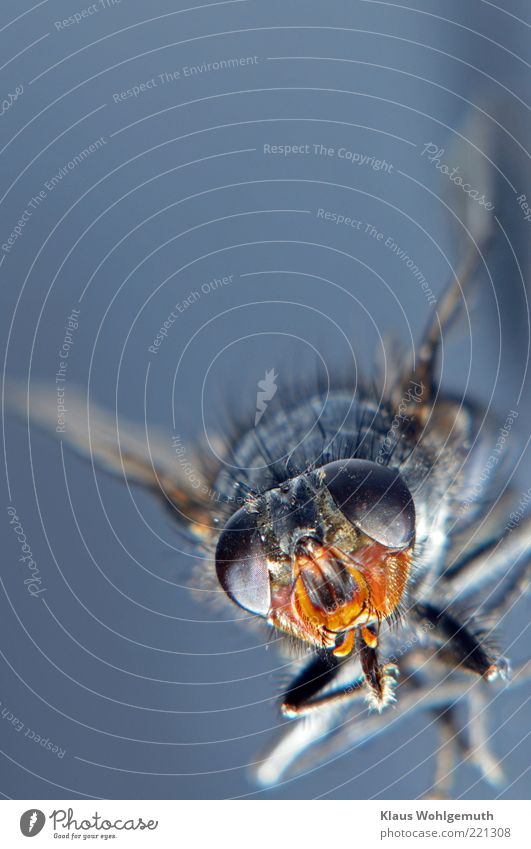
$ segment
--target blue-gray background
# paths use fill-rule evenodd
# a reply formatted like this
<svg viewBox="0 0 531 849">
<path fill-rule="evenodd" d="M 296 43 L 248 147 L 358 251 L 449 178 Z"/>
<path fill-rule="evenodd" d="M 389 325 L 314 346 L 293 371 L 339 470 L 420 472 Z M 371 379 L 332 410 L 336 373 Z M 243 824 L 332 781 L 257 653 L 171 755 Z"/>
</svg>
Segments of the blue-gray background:
<svg viewBox="0 0 531 849">
<path fill-rule="evenodd" d="M 4 3 L 0 12 L 0 96 L 8 104 L 0 118 L 2 245 L 35 195 L 45 192 L 9 251 L 1 250 L 0 318 L 7 376 L 49 383 L 52 395 L 66 321 L 73 307 L 81 312 L 68 363 L 66 394 L 77 385 L 110 408 L 142 423 L 146 392 L 148 424 L 179 432 L 184 443 L 226 420 L 225 404 L 254 411 L 257 381 L 273 366 L 280 382 L 313 370 L 316 356 L 330 369 L 346 361 L 370 373 L 373 354 L 391 334 L 410 350 L 432 308 L 410 268 L 366 230 L 370 223 L 412 258 L 437 296 L 461 257 L 463 234 L 452 213 L 448 181 L 421 153 L 428 141 L 446 150 L 441 159 L 467 173 L 465 161 L 452 150 L 467 114 L 487 113 L 493 141 L 480 131 L 461 150 L 484 164 L 486 151 L 496 167 L 497 246 L 491 253 L 471 318 L 445 347 L 444 385 L 478 398 L 503 418 L 519 404 L 510 448 L 521 460 L 515 481 L 517 495 L 529 487 L 529 462 L 521 448 L 529 434 L 527 365 L 528 315 L 523 280 L 529 268 L 529 227 L 515 198 L 528 191 L 530 12 L 526 0 L 414 1 L 409 5 L 348 0 L 248 0 L 203 4 L 132 0 L 95 4 L 78 23 L 57 23 L 90 6 L 87 2 Z M 65 448 L 63 468 L 60 443 L 10 418 L 5 432 L 7 487 L 3 502 L 15 505 L 47 589 L 39 600 L 28 596 L 17 543 L 4 515 L 0 605 L 1 741 L 0 793 L 8 797 L 216 798 L 249 794 L 262 797 L 413 798 L 431 783 L 436 734 L 421 715 L 300 779 L 257 793 L 246 770 L 279 723 L 276 700 L 282 678 L 282 658 L 253 630 L 210 607 L 188 591 L 194 559 L 183 553 L 168 517 L 150 496 L 99 473 Z M 457 770 L 457 793 L 469 798 L 529 796 L 528 689 L 497 694 L 491 713 L 492 744 L 508 775 L 506 789 L 493 790 L 466 764 Z M 504 624 L 504 642 L 515 662 L 526 657 L 528 610 L 522 603 Z M 148 349 L 170 311 L 196 289 L 202 294 L 180 315 L 155 356 Z M 246 65 L 185 76 L 183 67 L 241 57 L 259 57 Z M 379 171 L 337 157 L 338 148 L 388 161 L 393 168 Z M 102 136 L 100 148 L 68 171 L 51 191 L 44 185 L 81 151 Z M 358 230 L 318 218 L 320 207 L 362 221 Z M 286 156 L 263 153 L 265 145 L 309 145 L 310 153 Z M 62 759 L 32 741 L 27 728 L 65 749 Z M 112 96 L 155 78 L 159 84 L 123 101 Z M 203 293 L 201 285 L 231 274 L 231 284 Z M 335 149 L 335 156 L 314 155 L 314 143 Z M 25 726 L 20 733 L 6 718 L 12 714 Z M 181 73 L 162 85 L 159 75 Z"/>
</svg>

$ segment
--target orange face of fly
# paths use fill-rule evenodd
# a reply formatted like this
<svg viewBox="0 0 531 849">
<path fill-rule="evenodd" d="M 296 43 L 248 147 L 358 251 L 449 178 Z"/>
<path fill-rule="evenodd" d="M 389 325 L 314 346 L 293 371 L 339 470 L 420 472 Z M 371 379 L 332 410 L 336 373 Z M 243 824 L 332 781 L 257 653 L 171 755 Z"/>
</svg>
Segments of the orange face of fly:
<svg viewBox="0 0 531 849">
<path fill-rule="evenodd" d="M 355 644 L 357 632 L 370 647 L 376 645 L 378 624 L 397 612 L 407 586 L 414 542 L 415 516 L 411 493 L 397 472 L 368 461 L 354 459 L 329 463 L 317 471 L 299 476 L 268 492 L 234 514 L 219 539 L 216 555 L 216 570 L 223 589 L 241 607 L 264 618 L 283 632 L 340 656 L 349 654 Z"/>
<path fill-rule="evenodd" d="M 348 655 L 354 646 L 356 629 L 360 629 L 363 639 L 370 645 L 376 645 L 375 632 L 366 626 L 376 625 L 395 613 L 403 596 L 409 574 L 411 552 L 394 552 L 370 540 L 348 555 L 334 546 L 326 547 L 308 538 L 300 547 L 295 562 L 295 580 L 289 593 L 285 591 L 273 592 L 273 606 L 270 621 L 278 627 L 316 646 L 331 649 L 336 656 Z"/>
</svg>

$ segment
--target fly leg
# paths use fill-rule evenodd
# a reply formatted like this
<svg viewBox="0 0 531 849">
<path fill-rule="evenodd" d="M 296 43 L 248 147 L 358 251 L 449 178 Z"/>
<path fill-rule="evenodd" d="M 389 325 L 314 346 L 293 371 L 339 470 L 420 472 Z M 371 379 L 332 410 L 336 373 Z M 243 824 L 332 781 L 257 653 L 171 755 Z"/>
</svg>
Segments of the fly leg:
<svg viewBox="0 0 531 849">
<path fill-rule="evenodd" d="M 444 293 L 441 301 L 425 333 L 419 349 L 415 366 L 412 377 L 422 388 L 422 393 L 419 399 L 426 403 L 432 402 L 436 394 L 435 373 L 436 363 L 442 340 L 443 334 L 449 330 L 466 306 L 463 292 L 467 290 L 482 257 L 481 250 L 486 248 L 489 239 L 485 238 L 485 243 L 469 251 L 462 264 Z"/>
<path fill-rule="evenodd" d="M 468 745 L 457 723 L 455 707 L 450 706 L 439 709 L 434 712 L 437 722 L 437 729 L 439 733 L 440 744 L 435 754 L 436 759 L 433 783 L 424 799 L 448 799 L 452 798 L 451 794 L 455 770 L 461 759 L 468 753 Z"/>
<path fill-rule="evenodd" d="M 341 666 L 341 659 L 332 653 L 321 655 L 311 662 L 295 680 L 284 697 L 281 706 L 281 711 L 284 716 L 291 718 L 306 716 L 317 709 L 365 698 L 371 707 L 379 711 L 394 701 L 397 667 L 389 663 L 381 665 L 377 649 L 377 636 L 370 630 L 366 628 L 356 639 L 362 675 L 355 679 L 332 689 L 328 686 L 335 680 Z"/>
<path fill-rule="evenodd" d="M 438 676 L 436 680 L 431 679 L 418 686 L 413 686 L 411 677 L 405 670 L 401 688 L 401 696 L 395 708 L 387 718 L 375 712 L 369 714 L 365 709 L 355 710 L 356 700 L 351 701 L 355 711 L 343 713 L 343 704 L 332 701 L 327 709 L 311 712 L 300 721 L 284 723 L 279 735 L 262 755 L 259 761 L 254 765 L 253 772 L 258 782 L 264 786 L 270 786 L 286 776 L 299 775 L 348 752 L 380 734 L 396 731 L 401 721 L 424 711 L 443 712 L 453 703 L 462 698 L 466 699 L 471 691 L 469 679 L 463 676 Z M 466 743 L 462 734 L 459 738 L 459 746 L 472 763 L 479 763 L 477 757 L 478 749 L 485 752 L 485 746 L 479 746 L 472 734 L 470 743 Z M 515 671 L 511 683 L 512 688 L 531 681 L 531 661 Z M 416 667 L 424 667 L 433 663 L 433 659 L 423 650 L 410 657 Z M 364 687 L 356 688 L 355 695 L 362 709 L 365 694 Z M 471 690 L 477 690 L 482 685 L 479 681 Z"/>
<path fill-rule="evenodd" d="M 194 466 L 194 471 L 203 486 L 195 488 L 176 459 L 176 449 L 171 446 L 167 435 L 153 428 L 142 427 L 102 408 L 73 388 L 69 395 L 69 423 L 63 442 L 95 465 L 127 482 L 144 486 L 161 498 L 172 511 L 178 526 L 194 544 L 209 544 L 214 536 L 212 519 L 216 513 L 210 496 L 218 467 L 218 460 L 207 461 L 192 453 L 189 460 Z M 43 429 L 56 435 L 57 411 L 51 402 L 53 394 L 46 386 L 36 385 L 28 389 L 15 382 L 6 388 L 6 401 L 9 409 Z"/>
<path fill-rule="evenodd" d="M 285 717 L 292 718 L 304 717 L 317 710 L 344 702 L 353 701 L 364 696 L 364 678 L 332 689 L 327 689 L 334 681 L 338 675 L 342 663 L 332 653 L 324 655 L 320 655 L 310 662 L 293 682 L 283 698 L 281 705 L 281 712 Z"/>
<path fill-rule="evenodd" d="M 324 740 L 341 730 L 341 720 L 345 703 L 354 704 L 357 700 L 364 705 L 366 690 L 359 665 L 341 660 L 330 653 L 319 655 L 308 663 L 286 692 L 281 703 L 281 712 L 285 717 L 297 718 L 297 722 L 284 723 L 278 736 L 267 748 L 253 767 L 254 779 L 263 786 L 269 786 L 280 780 L 303 754 L 322 744 Z M 339 677 L 347 677 L 352 669 L 352 683 L 333 687 Z M 356 681 L 356 670 L 359 675 Z"/>
<path fill-rule="evenodd" d="M 506 531 L 463 558 L 445 572 L 441 580 L 441 586 L 448 596 L 465 600 L 473 594 L 476 607 L 478 592 L 482 597 L 481 606 L 488 611 L 494 610 L 501 606 L 507 606 L 516 595 L 524 589 L 529 576 L 531 544 L 531 517 L 518 521 L 511 519 L 507 524 Z"/>
<path fill-rule="evenodd" d="M 440 746 L 436 753 L 436 763 L 434 781 L 426 798 L 432 799 L 451 798 L 454 771 L 461 761 L 467 761 L 477 767 L 484 779 L 493 785 L 499 786 L 505 779 L 499 763 L 490 750 L 487 722 L 488 703 L 483 685 L 479 682 L 468 691 L 467 700 L 469 718 L 466 735 L 458 724 L 455 708 L 450 706 L 436 712 L 438 729 L 440 736 Z"/>
<path fill-rule="evenodd" d="M 494 785 L 501 785 L 504 781 L 504 774 L 499 762 L 490 750 L 489 744 L 488 719 L 488 704 L 484 688 L 480 685 L 472 688 L 468 698 L 469 722 L 469 742 L 467 756 L 471 762 L 477 766 L 485 780 Z"/>
<path fill-rule="evenodd" d="M 370 645 L 361 637 L 358 641 L 360 661 L 365 678 L 366 692 L 369 706 L 381 712 L 386 706 L 395 701 L 394 691 L 398 669 L 394 664 L 389 663 L 382 665 L 380 661 L 376 645 Z"/>
<path fill-rule="evenodd" d="M 488 508 L 488 512 L 470 521 L 465 516 L 454 524 L 451 529 L 446 556 L 446 567 L 442 576 L 445 581 L 450 579 L 461 568 L 461 564 L 473 557 L 504 535 L 504 529 L 508 522 L 508 517 L 514 505 L 515 495 L 512 489 L 506 488 Z"/>
<path fill-rule="evenodd" d="M 498 676 L 505 677 L 507 670 L 507 662 L 496 654 L 487 644 L 488 631 L 470 623 L 461 621 L 458 613 L 453 613 L 450 608 L 442 610 L 429 603 L 418 603 L 412 609 L 412 615 L 416 617 L 419 623 L 430 629 L 430 637 L 438 645 L 440 654 L 451 661 L 453 665 L 474 673 L 490 681 L 495 680 Z"/>
</svg>

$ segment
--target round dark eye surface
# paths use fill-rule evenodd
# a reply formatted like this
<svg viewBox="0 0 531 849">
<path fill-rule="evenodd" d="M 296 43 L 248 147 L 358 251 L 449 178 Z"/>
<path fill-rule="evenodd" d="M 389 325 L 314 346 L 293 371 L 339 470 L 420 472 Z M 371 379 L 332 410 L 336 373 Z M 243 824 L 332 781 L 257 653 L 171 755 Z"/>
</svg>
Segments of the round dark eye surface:
<svg viewBox="0 0 531 849">
<path fill-rule="evenodd" d="M 266 560 L 261 545 L 255 517 L 242 508 L 233 515 L 220 536 L 216 550 L 216 570 L 221 586 L 230 598 L 241 607 L 255 614 L 266 616 L 269 610 L 271 599 L 269 577 Z"/>
<path fill-rule="evenodd" d="M 332 462 L 323 467 L 326 485 L 335 503 L 349 521 L 372 539 L 388 548 L 397 549 L 407 548 L 412 542 L 415 532 L 415 512 L 412 496 L 404 481 L 396 471 L 370 461 L 353 459 L 349 460 Z"/>
</svg>

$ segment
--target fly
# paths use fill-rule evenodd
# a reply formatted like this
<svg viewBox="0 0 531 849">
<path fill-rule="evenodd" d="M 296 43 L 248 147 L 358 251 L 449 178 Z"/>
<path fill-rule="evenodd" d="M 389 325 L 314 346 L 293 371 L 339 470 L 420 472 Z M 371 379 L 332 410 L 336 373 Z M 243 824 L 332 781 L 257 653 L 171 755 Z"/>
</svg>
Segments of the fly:
<svg viewBox="0 0 531 849">
<path fill-rule="evenodd" d="M 144 435 L 135 426 L 121 427 L 118 447 L 115 421 L 105 412 L 91 407 L 90 442 L 84 418 L 84 401 L 71 402 L 67 441 L 109 470 L 152 489 L 171 507 L 175 520 L 204 555 L 210 579 L 229 604 L 238 605 L 284 639 L 284 651 L 293 663 L 293 679 L 280 700 L 280 712 L 286 719 L 279 736 L 257 760 L 254 777 L 265 786 L 356 745 L 414 711 L 427 710 L 441 731 L 432 794 L 449 794 L 453 765 L 458 758 L 469 758 L 492 781 L 501 773 L 486 744 L 485 709 L 488 687 L 509 675 L 509 661 L 500 654 L 492 626 L 523 592 L 530 560 L 531 520 L 523 518 L 512 528 L 507 523 L 512 494 L 497 498 L 495 482 L 477 487 L 497 424 L 486 418 L 480 405 L 457 399 L 439 389 L 436 373 L 441 338 L 458 319 L 465 287 L 475 268 L 472 256 L 450 285 L 421 342 L 414 363 L 404 363 L 381 392 L 344 381 L 325 393 L 317 386 L 300 401 L 287 389 L 270 415 L 261 415 L 272 386 L 265 386 L 247 423 L 229 440 L 224 455 L 213 463 L 198 455 L 194 466 L 202 486 L 192 487 L 163 441 L 152 443 L 146 457 Z M 56 422 L 43 391 L 32 387 L 31 408 L 33 419 L 52 428 Z M 457 722 L 454 704 L 461 697 L 474 717 L 466 740 Z M 15 405 L 26 413 L 25 391 L 11 393 Z M 530 678 L 529 665 L 513 672 L 514 683 Z"/>
</svg>

